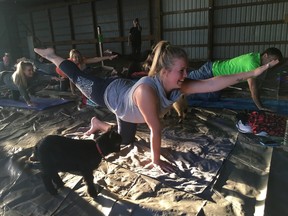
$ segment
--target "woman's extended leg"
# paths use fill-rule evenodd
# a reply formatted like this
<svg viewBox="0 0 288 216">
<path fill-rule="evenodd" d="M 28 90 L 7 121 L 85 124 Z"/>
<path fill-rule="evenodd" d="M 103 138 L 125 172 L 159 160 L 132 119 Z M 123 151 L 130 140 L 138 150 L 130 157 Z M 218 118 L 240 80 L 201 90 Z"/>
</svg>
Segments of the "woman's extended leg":
<svg viewBox="0 0 288 216">
<path fill-rule="evenodd" d="M 56 55 L 53 48 L 49 48 L 45 49 L 34 48 L 34 51 L 40 55 L 53 63 L 64 72 L 73 83 L 77 85 L 77 81 L 82 80 L 88 81 L 86 80 L 88 80 L 90 87 L 93 85 L 93 81 L 95 80 L 91 80 L 91 77 L 86 77 L 84 73 L 78 68 L 76 64 L 63 58 Z M 80 77 L 84 76 L 83 79 Z M 82 90 L 81 87 L 80 90 Z"/>
<path fill-rule="evenodd" d="M 41 48 L 34 48 L 34 51 L 38 54 L 44 58 L 45 58 L 50 61 L 58 67 L 59 67 L 59 65 L 66 59 L 64 59 L 61 57 L 56 55 L 53 48 L 39 49 Z"/>
<path fill-rule="evenodd" d="M 71 80 L 76 84 L 78 77 L 80 77 L 84 74 L 77 66 L 77 65 L 72 62 L 62 58 L 62 57 L 56 55 L 53 48 L 42 49 L 38 48 L 34 48 L 34 51 L 44 58 L 45 58 L 50 61 L 63 71 L 68 77 Z M 86 76 L 85 79 L 87 79 Z"/>
<path fill-rule="evenodd" d="M 86 74 L 81 71 L 74 62 L 64 59 L 60 57 L 55 54 L 52 48 L 43 49 L 39 49 L 35 48 L 34 51 L 38 53 L 41 56 L 47 59 L 52 62 L 64 72 L 67 76 L 76 86 L 81 92 L 84 95 L 92 101 L 102 107 L 106 107 L 104 100 L 104 93 L 107 86 L 116 78 L 108 78 L 104 79 L 100 77 L 95 76 Z"/>
</svg>

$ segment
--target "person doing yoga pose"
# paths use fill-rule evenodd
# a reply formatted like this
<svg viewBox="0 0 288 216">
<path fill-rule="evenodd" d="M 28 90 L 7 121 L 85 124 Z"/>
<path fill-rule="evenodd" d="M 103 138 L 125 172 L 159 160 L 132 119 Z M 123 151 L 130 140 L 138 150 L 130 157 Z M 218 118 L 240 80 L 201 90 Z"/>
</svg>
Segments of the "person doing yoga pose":
<svg viewBox="0 0 288 216">
<path fill-rule="evenodd" d="M 203 65 L 197 70 L 193 70 L 188 72 L 188 78 L 196 80 L 210 78 L 218 76 L 234 74 L 241 73 L 253 70 L 262 65 L 266 64 L 272 60 L 279 60 L 280 63 L 283 59 L 283 56 L 280 50 L 274 47 L 270 47 L 262 53 L 257 52 L 249 53 L 238 56 L 231 59 L 214 61 L 212 63 L 211 61 L 207 62 Z M 260 87 L 263 80 L 264 76 L 259 76 L 261 77 L 247 79 L 247 81 L 251 95 L 253 101 L 259 110 L 268 111 L 273 111 L 268 108 L 264 107 L 261 101 L 260 96 Z M 221 91 L 216 92 L 201 94 L 195 94 L 188 96 L 191 100 L 218 101 L 221 95 Z"/>
<path fill-rule="evenodd" d="M 58 77 L 43 75 L 39 73 L 35 72 L 33 63 L 29 61 L 20 61 L 17 65 L 16 71 L 0 71 L 0 85 L 3 84 L 11 91 L 13 100 L 19 100 L 21 95 L 29 107 L 37 105 L 31 100 L 29 94 L 32 95 L 46 86 L 53 80 L 57 81 L 61 80 Z"/>
<path fill-rule="evenodd" d="M 136 83 L 132 80 L 120 78 L 104 78 L 86 75 L 72 62 L 56 55 L 52 48 L 43 49 L 35 48 L 35 52 L 52 62 L 62 70 L 75 84 L 82 92 L 89 99 L 101 106 L 106 107 L 115 114 L 117 120 L 118 130 L 123 139 L 122 144 L 128 144 L 134 141 L 138 123 L 146 123 L 150 129 L 151 163 L 148 165 L 159 167 L 164 171 L 168 172 L 172 172 L 176 169 L 173 165 L 160 159 L 161 149 L 161 133 L 162 131 L 160 119 L 171 107 L 174 102 L 183 94 L 202 93 L 216 91 L 245 80 L 251 77 L 255 77 L 259 75 L 271 66 L 275 65 L 279 61 L 273 61 L 250 72 L 226 76 L 221 76 L 203 80 L 191 80 L 186 78 L 187 74 L 188 58 L 186 52 L 182 49 L 172 45 L 166 41 L 160 41 L 153 50 L 153 59 L 149 75 L 138 80 Z M 94 116 L 91 120 L 91 127 L 87 132 L 88 135 L 98 131 L 107 131 L 112 129 L 111 124 L 101 121 Z"/>
</svg>

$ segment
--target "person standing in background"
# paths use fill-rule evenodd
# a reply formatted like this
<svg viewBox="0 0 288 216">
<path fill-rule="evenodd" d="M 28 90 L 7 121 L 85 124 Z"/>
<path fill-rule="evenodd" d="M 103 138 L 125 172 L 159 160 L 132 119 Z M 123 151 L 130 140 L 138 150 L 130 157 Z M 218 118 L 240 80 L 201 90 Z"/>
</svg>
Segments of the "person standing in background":
<svg viewBox="0 0 288 216">
<path fill-rule="evenodd" d="M 139 19 L 137 18 L 136 17 L 133 21 L 133 27 L 130 28 L 128 39 L 128 45 L 129 47 L 131 43 L 132 55 L 133 58 L 138 58 L 140 57 L 141 49 L 141 43 L 142 41 L 141 36 L 142 28 L 139 22 Z"/>
</svg>

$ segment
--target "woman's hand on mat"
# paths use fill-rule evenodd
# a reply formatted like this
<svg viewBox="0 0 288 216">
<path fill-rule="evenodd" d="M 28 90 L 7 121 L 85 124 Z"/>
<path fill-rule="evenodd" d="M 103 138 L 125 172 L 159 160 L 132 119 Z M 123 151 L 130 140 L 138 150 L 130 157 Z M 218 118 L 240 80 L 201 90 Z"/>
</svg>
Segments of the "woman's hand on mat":
<svg viewBox="0 0 288 216">
<path fill-rule="evenodd" d="M 176 171 L 176 167 L 175 167 L 171 164 L 165 161 L 160 160 L 160 161 L 156 163 L 151 162 L 144 167 L 144 168 L 148 168 L 151 169 L 155 168 L 159 169 L 162 173 L 171 173 Z"/>
<path fill-rule="evenodd" d="M 37 105 L 36 104 L 32 102 L 27 102 L 27 104 L 29 107 L 33 107 Z"/>
</svg>

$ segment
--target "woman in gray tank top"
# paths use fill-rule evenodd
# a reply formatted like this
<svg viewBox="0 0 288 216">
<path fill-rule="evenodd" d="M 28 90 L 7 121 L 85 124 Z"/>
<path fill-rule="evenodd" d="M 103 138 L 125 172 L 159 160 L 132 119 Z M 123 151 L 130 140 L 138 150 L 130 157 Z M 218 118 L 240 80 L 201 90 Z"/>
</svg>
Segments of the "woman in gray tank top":
<svg viewBox="0 0 288 216">
<path fill-rule="evenodd" d="M 34 51 L 43 57 L 54 63 L 58 67 L 68 76 L 87 98 L 100 105 L 106 107 L 116 115 L 118 127 L 118 131 L 122 136 L 124 143 L 130 143 L 134 141 L 136 130 L 137 123 L 146 123 L 150 129 L 151 161 L 151 166 L 157 166 L 166 172 L 173 172 L 176 168 L 169 163 L 160 160 L 161 140 L 161 126 L 160 119 L 176 100 L 183 94 L 203 93 L 217 91 L 234 84 L 259 75 L 271 66 L 275 65 L 279 61 L 273 61 L 250 72 L 233 75 L 216 77 L 204 80 L 195 80 L 187 79 L 188 58 L 186 53 L 183 49 L 171 45 L 166 41 L 160 41 L 153 50 L 152 55 L 154 56 L 148 77 L 143 77 L 136 83 L 130 80 L 120 78 L 116 79 L 105 79 L 93 76 L 89 76 L 81 72 L 75 64 L 60 57 L 55 54 L 53 48 L 41 49 L 34 48 Z M 91 127 L 87 132 L 88 135 L 98 131 L 106 131 L 111 130 L 112 125 L 106 122 L 101 121 L 94 116 L 91 120 Z"/>
</svg>

